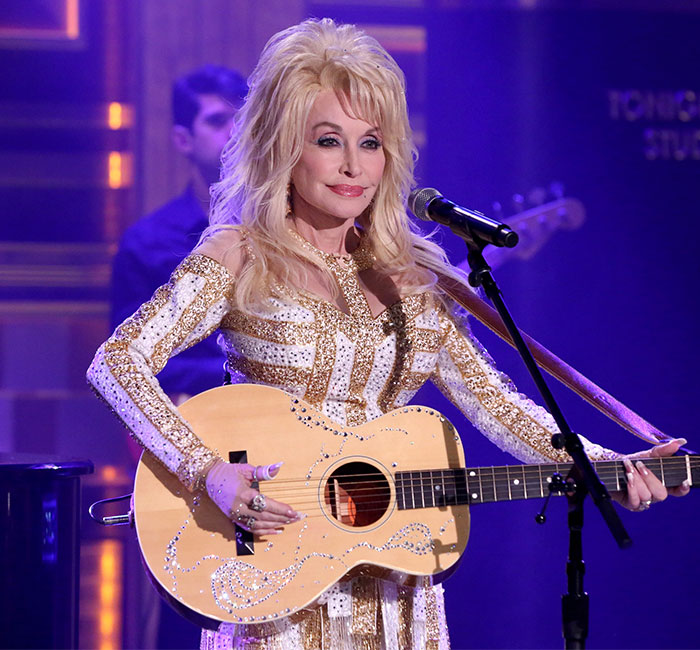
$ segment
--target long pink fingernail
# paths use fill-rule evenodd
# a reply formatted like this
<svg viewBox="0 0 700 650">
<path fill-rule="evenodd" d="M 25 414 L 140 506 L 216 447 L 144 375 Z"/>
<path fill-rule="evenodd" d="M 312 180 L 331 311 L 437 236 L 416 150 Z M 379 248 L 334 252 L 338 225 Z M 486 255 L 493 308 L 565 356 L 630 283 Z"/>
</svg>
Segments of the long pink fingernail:
<svg viewBox="0 0 700 650">
<path fill-rule="evenodd" d="M 637 461 L 636 465 L 638 469 L 642 472 L 644 476 L 648 476 L 649 475 L 649 471 L 648 470 L 642 462 L 643 461 Z"/>
<path fill-rule="evenodd" d="M 628 484 L 632 485 L 634 478 L 634 473 L 632 465 L 630 459 L 624 459 L 623 462 L 626 471 L 626 475 Z"/>
<path fill-rule="evenodd" d="M 267 475 L 274 478 L 274 477 L 279 470 L 283 464 L 283 461 L 270 465 L 268 468 Z"/>
</svg>

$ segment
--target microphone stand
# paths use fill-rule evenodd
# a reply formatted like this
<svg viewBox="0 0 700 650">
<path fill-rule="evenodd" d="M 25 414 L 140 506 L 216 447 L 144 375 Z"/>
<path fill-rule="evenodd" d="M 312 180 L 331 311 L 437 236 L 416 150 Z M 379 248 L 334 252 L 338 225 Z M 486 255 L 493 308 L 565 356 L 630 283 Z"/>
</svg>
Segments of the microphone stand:
<svg viewBox="0 0 700 650">
<path fill-rule="evenodd" d="M 569 503 L 568 524 L 570 533 L 567 572 L 568 592 L 562 596 L 562 626 L 566 649 L 584 649 L 588 631 L 589 598 L 583 589 L 583 579 L 585 571 L 582 549 L 583 505 L 586 495 L 590 494 L 619 547 L 628 548 L 632 542 L 611 502 L 611 497 L 597 475 L 583 448 L 580 438 L 571 429 L 548 387 L 532 355 L 507 308 L 501 292 L 482 253 L 488 242 L 469 229 L 456 228 L 452 231 L 464 240 L 468 248 L 469 282 L 473 287 L 483 287 L 485 293 L 497 310 L 515 345 L 560 431 L 551 438 L 554 449 L 565 449 L 574 461 L 574 467 L 566 482 L 553 480 L 554 490 L 563 489 L 567 492 Z M 539 523 L 544 523 L 544 514 L 537 517 Z"/>
</svg>

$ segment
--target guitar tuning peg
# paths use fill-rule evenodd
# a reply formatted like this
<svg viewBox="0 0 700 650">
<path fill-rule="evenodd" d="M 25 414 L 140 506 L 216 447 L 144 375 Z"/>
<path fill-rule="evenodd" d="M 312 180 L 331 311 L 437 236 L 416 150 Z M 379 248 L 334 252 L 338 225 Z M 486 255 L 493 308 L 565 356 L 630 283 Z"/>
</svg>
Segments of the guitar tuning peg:
<svg viewBox="0 0 700 650">
<path fill-rule="evenodd" d="M 493 216 L 498 220 L 503 220 L 504 216 L 504 212 L 502 204 L 498 201 L 493 201 L 491 208 Z"/>
<path fill-rule="evenodd" d="M 525 197 L 521 194 L 514 194 L 512 198 L 512 202 L 515 213 L 524 211 Z"/>
<path fill-rule="evenodd" d="M 547 198 L 547 190 L 542 187 L 534 187 L 528 194 L 528 202 L 534 207 L 542 205 L 546 202 Z"/>
<path fill-rule="evenodd" d="M 563 183 L 556 181 L 551 181 L 549 188 L 550 192 L 554 199 L 560 199 L 564 198 L 565 192 Z"/>
</svg>

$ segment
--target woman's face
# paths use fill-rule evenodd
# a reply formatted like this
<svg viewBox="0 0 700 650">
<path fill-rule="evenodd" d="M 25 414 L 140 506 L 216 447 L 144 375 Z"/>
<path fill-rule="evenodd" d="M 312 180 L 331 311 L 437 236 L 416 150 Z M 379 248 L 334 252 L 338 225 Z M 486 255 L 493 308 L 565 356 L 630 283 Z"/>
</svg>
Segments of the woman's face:
<svg viewBox="0 0 700 650">
<path fill-rule="evenodd" d="M 325 90 L 318 95 L 310 112 L 306 125 L 302 155 L 291 174 L 293 203 L 295 216 L 303 218 L 318 226 L 331 225 L 338 220 L 356 219 L 367 208 L 376 192 L 382 177 L 385 164 L 385 157 L 382 145 L 382 137 L 377 126 L 351 116 L 345 112 L 333 91 Z"/>
</svg>

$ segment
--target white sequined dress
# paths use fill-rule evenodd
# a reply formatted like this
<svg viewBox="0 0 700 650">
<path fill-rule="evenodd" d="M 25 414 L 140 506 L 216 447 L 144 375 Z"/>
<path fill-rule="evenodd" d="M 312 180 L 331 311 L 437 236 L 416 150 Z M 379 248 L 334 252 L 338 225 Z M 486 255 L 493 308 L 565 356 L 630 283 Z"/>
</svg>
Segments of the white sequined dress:
<svg viewBox="0 0 700 650">
<path fill-rule="evenodd" d="M 176 270 L 169 281 L 100 347 L 88 372 L 88 381 L 123 421 L 135 437 L 190 489 L 198 489 L 203 473 L 215 457 L 195 435 L 160 388 L 155 377 L 171 357 L 217 330 L 234 381 L 272 385 L 304 399 L 340 424 L 358 425 L 406 404 L 426 381 L 431 380 L 487 438 L 525 463 L 565 459 L 548 443 L 556 426 L 548 413 L 517 392 L 507 378 L 497 371 L 462 319 L 457 319 L 430 293 L 410 295 L 373 318 L 358 282 L 358 272 L 372 263 L 361 249 L 343 264 L 321 253 L 336 278 L 349 309 L 348 314 L 320 298 L 301 292 L 280 293 L 251 316 L 232 307 L 231 295 L 235 280 L 222 265 L 205 255 L 189 255 Z M 285 621 L 274 636 L 250 638 L 230 624 L 202 634 L 202 648 L 293 649 L 300 648 L 449 649 L 441 586 L 411 589 L 368 578 L 360 578 L 337 585 L 324 596 L 322 605 L 301 620 Z M 609 458 L 613 452 L 586 442 L 588 456 L 597 459 Z"/>
</svg>

